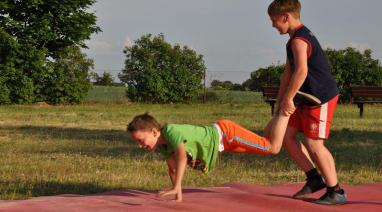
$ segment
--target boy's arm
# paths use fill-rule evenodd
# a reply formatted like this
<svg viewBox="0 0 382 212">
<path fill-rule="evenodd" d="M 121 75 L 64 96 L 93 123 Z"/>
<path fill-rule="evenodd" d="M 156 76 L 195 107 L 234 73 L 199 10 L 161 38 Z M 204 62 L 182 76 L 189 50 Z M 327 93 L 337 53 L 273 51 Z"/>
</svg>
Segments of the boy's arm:
<svg viewBox="0 0 382 212">
<path fill-rule="evenodd" d="M 306 42 L 302 40 L 298 39 L 292 39 L 291 45 L 294 57 L 295 70 L 293 70 L 291 77 L 282 99 L 281 105 L 281 112 L 285 115 L 290 115 L 294 112 L 295 108 L 293 101 L 293 99 L 297 92 L 300 88 L 304 82 L 307 76 L 308 72 L 308 63 L 307 65 L 308 57 L 308 46 Z"/>
<path fill-rule="evenodd" d="M 181 202 L 182 200 L 182 189 L 181 184 L 186 166 L 187 162 L 187 157 L 185 149 L 183 142 L 181 145 L 180 143 L 175 153 L 175 168 L 176 166 L 175 175 L 175 182 L 172 189 L 167 191 L 163 191 L 159 193 L 159 196 L 163 197 L 169 195 L 176 195 L 176 201 Z"/>
<path fill-rule="evenodd" d="M 175 186 L 175 182 L 176 170 L 176 163 L 175 154 L 172 154 L 170 158 L 166 160 L 167 165 L 168 167 L 168 171 L 172 184 L 172 186 Z"/>
<path fill-rule="evenodd" d="M 280 104 L 282 101 L 286 90 L 290 81 L 292 74 L 290 63 L 288 59 L 286 59 L 285 69 L 281 76 L 280 84 L 279 89 L 279 90 L 276 101 L 276 113 L 274 114 L 278 114 L 280 107 L 279 109 Z"/>
<path fill-rule="evenodd" d="M 272 133 L 279 133 L 277 132 L 272 132 L 272 129 L 276 123 L 276 118 L 279 114 L 280 110 L 280 105 L 282 101 L 289 82 L 292 75 L 291 67 L 290 62 L 287 58 L 285 68 L 281 76 L 279 89 L 276 100 L 275 109 L 275 115 L 268 123 L 264 130 L 264 137 L 265 137 L 270 140 L 272 140 Z"/>
</svg>

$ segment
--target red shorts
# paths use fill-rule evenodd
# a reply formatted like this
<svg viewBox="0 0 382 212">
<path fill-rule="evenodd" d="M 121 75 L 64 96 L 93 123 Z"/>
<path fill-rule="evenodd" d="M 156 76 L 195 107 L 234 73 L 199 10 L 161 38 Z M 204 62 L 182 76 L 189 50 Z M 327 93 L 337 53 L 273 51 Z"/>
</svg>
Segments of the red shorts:
<svg viewBox="0 0 382 212">
<path fill-rule="evenodd" d="M 332 118 L 337 104 L 338 99 L 338 95 L 329 101 L 319 106 L 306 106 L 298 107 L 295 112 L 291 116 L 288 125 L 289 126 L 297 129 L 301 132 L 303 132 L 306 138 L 315 139 L 327 139 L 330 131 Z"/>
</svg>

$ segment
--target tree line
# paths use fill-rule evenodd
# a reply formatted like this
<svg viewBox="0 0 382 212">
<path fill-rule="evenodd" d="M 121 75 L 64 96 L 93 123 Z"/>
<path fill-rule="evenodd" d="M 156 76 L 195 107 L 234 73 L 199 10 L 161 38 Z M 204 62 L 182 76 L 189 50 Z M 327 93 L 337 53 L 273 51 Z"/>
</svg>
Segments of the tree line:
<svg viewBox="0 0 382 212">
<path fill-rule="evenodd" d="M 197 95 L 197 91 L 201 88 L 203 74 L 205 70 L 204 63 L 201 55 L 197 55 L 193 50 L 189 50 L 188 47 L 183 47 L 186 51 L 182 52 L 179 45 L 172 46 L 165 41 L 163 35 L 153 37 L 150 35 L 145 35 L 132 46 L 125 49 L 127 57 L 125 63 L 126 65 L 120 76 L 121 81 L 128 84 L 127 96 L 134 101 L 153 102 L 178 102 L 187 101 Z M 326 55 L 329 61 L 330 68 L 340 90 L 340 102 L 348 102 L 351 100 L 350 91 L 350 85 L 369 85 L 382 86 L 382 67 L 379 60 L 372 58 L 372 51 L 369 49 L 362 51 L 350 47 L 345 49 L 337 50 L 329 48 L 325 50 Z M 250 78 L 241 84 L 225 81 L 213 80 L 211 83 L 211 88 L 217 90 L 240 90 L 261 91 L 262 87 L 267 86 L 278 86 L 280 82 L 280 77 L 284 69 L 284 64 L 280 65 L 273 65 L 255 70 L 251 73 Z M 193 58 L 186 61 L 180 60 L 178 58 L 185 58 L 184 54 L 189 54 L 188 58 Z M 184 86 L 188 87 L 190 96 L 183 96 L 187 91 Z M 180 56 L 174 57 L 177 53 Z"/>
<path fill-rule="evenodd" d="M 106 72 L 101 75 L 92 72 L 93 62 L 80 50 L 87 47 L 84 42 L 93 34 L 101 31 L 100 27 L 96 25 L 96 16 L 88 10 L 95 0 L 70 0 L 52 1 L 2 0 L 0 4 L 0 104 L 9 103 L 30 103 L 44 101 L 52 104 L 77 103 L 83 100 L 92 84 L 99 85 L 115 85 L 114 79 L 110 73 Z M 121 82 L 127 86 L 126 95 L 131 101 L 142 102 L 167 103 L 172 102 L 188 102 L 196 98 L 203 86 L 206 69 L 202 55 L 185 45 L 167 43 L 163 34 L 156 35 L 146 34 L 139 38 L 130 46 L 125 47 L 123 51 L 125 55 L 125 67 L 118 76 Z M 379 60 L 373 58 L 371 49 L 360 51 L 350 47 L 342 50 L 329 49 L 325 50 L 331 69 L 340 89 L 342 102 L 350 102 L 350 85 L 382 85 L 382 68 Z M 241 84 L 224 81 L 215 80 L 211 82 L 211 88 L 218 90 L 241 90 L 260 91 L 263 86 L 277 86 L 285 65 L 271 65 L 253 71 L 248 80 Z"/>
</svg>

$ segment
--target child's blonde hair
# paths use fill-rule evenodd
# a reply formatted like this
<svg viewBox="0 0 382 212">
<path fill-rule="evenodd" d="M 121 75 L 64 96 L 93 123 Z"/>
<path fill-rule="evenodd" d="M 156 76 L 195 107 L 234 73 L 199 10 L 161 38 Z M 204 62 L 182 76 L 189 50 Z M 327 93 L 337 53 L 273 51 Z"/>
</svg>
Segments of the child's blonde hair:
<svg viewBox="0 0 382 212">
<path fill-rule="evenodd" d="M 291 13 L 294 17 L 300 19 L 301 5 L 299 1 L 300 0 L 275 0 L 269 5 L 268 10 L 269 17 L 270 16 L 277 16 L 282 15 L 286 13 Z"/>
<path fill-rule="evenodd" d="M 152 116 L 147 113 L 143 113 L 145 114 L 138 115 L 134 117 L 132 121 L 128 124 L 127 129 L 127 131 L 131 133 L 137 131 L 149 131 L 155 128 L 155 129 L 160 130 L 161 128 L 161 126 L 157 120 Z"/>
</svg>

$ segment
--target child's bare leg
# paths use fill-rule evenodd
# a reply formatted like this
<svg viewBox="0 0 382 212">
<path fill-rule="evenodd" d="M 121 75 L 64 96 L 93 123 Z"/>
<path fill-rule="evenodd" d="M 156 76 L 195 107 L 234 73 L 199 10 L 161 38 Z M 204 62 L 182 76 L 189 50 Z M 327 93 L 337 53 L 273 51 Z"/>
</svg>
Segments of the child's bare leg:
<svg viewBox="0 0 382 212">
<path fill-rule="evenodd" d="M 264 130 L 263 136 L 269 139 L 270 139 L 271 135 L 272 126 L 274 125 L 275 117 L 274 115 L 270 121 L 269 121 Z"/>
<path fill-rule="evenodd" d="M 298 140 L 297 142 L 296 136 L 298 132 L 298 130 L 294 128 L 290 127 L 288 127 L 286 131 L 285 137 L 284 140 L 284 145 L 289 155 L 295 162 L 300 168 L 302 171 L 306 172 L 314 168 L 313 162 L 312 161 L 307 150 L 304 145 L 302 145 Z"/>
<path fill-rule="evenodd" d="M 280 115 L 282 114 L 276 114 L 272 119 L 270 122 L 270 132 L 268 128 L 266 133 L 266 137 L 270 140 L 271 144 L 271 150 L 272 154 L 277 154 L 280 152 L 283 142 L 285 134 L 288 124 L 290 117 L 291 116 Z"/>
<path fill-rule="evenodd" d="M 305 145 L 310 155 L 320 170 L 326 182 L 327 186 L 331 187 L 337 185 L 338 181 L 337 176 L 334 159 L 332 155 L 329 151 L 324 145 L 324 141 L 323 140 L 319 140 L 307 139 L 306 143 Z"/>
</svg>

